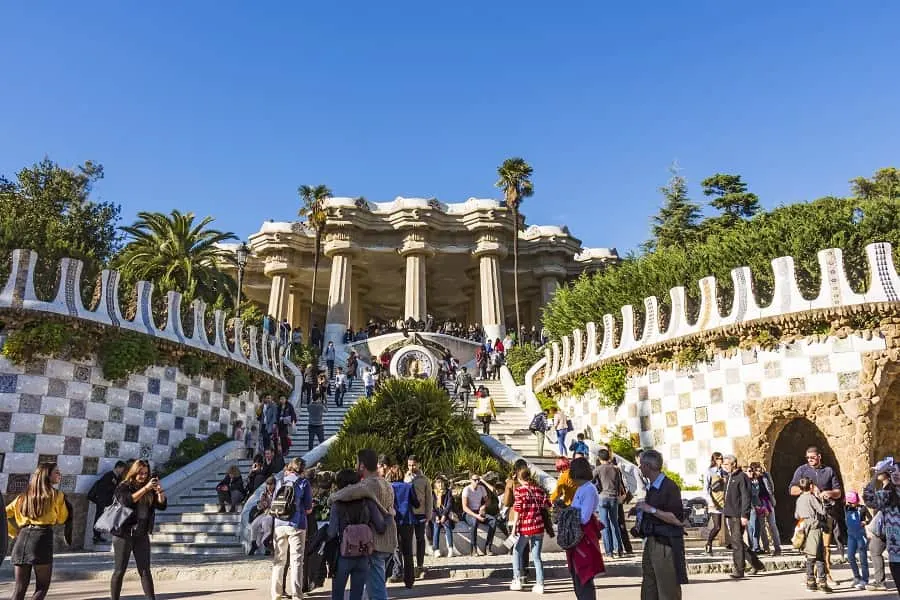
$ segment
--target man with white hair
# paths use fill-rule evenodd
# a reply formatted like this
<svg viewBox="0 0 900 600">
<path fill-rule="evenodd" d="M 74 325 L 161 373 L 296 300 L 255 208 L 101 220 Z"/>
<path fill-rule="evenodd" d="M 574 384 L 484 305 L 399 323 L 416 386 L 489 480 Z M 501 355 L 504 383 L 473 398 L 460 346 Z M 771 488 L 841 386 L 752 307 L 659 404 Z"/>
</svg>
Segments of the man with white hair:
<svg viewBox="0 0 900 600">
<path fill-rule="evenodd" d="M 725 519 L 727 536 L 732 548 L 733 570 L 730 576 L 735 579 L 743 579 L 745 571 L 745 563 L 749 562 L 751 566 L 751 573 L 754 574 L 765 569 L 763 563 L 744 541 L 744 534 L 749 522 L 751 507 L 751 493 L 749 477 L 740 468 L 737 458 L 733 455 L 726 455 L 723 460 L 723 468 L 728 474 L 726 485 L 723 513 Z"/>
</svg>

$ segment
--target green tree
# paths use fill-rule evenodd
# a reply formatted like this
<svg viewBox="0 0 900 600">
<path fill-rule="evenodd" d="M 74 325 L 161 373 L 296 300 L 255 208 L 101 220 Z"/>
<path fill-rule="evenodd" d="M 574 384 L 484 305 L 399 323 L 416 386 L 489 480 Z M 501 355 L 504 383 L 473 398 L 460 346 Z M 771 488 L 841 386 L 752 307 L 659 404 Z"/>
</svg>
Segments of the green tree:
<svg viewBox="0 0 900 600">
<path fill-rule="evenodd" d="M 672 175 L 668 183 L 659 189 L 660 193 L 664 196 L 664 202 L 658 214 L 652 218 L 652 239 L 644 244 L 646 250 L 674 247 L 684 248 L 696 239 L 700 214 L 699 206 L 688 198 L 687 183 L 684 177 L 680 175 L 677 165 L 669 168 Z"/>
<path fill-rule="evenodd" d="M 236 288 L 235 282 L 218 267 L 222 263 L 234 263 L 234 257 L 218 245 L 237 238 L 233 233 L 207 228 L 215 219 L 209 216 L 196 223 L 194 213 L 183 213 L 174 209 L 169 215 L 156 212 L 139 212 L 137 221 L 133 225 L 121 228 L 130 239 L 115 262 L 126 282 L 143 280 L 152 282 L 160 298 L 169 291 L 179 291 L 187 303 L 199 298 L 214 307 L 232 306 Z"/>
<path fill-rule="evenodd" d="M 518 276 L 518 233 L 520 228 L 519 209 L 523 199 L 533 195 L 533 184 L 530 178 L 533 172 L 532 168 L 522 157 L 507 158 L 497 170 L 499 178 L 495 186 L 503 190 L 507 207 L 511 208 L 514 227 L 513 244 L 514 276 L 514 300 L 516 323 L 516 337 L 521 333 L 521 327 L 519 305 Z"/>
<path fill-rule="evenodd" d="M 83 261 L 82 286 L 84 300 L 88 300 L 99 273 L 120 247 L 121 240 L 116 228 L 121 208 L 114 203 L 92 201 L 90 196 L 94 183 L 103 178 L 103 166 L 90 160 L 72 169 L 64 168 L 47 158 L 20 170 L 12 181 L 0 175 L 0 250 L 5 256 L 15 249 L 31 249 L 39 253 L 39 259 L 35 282 L 36 292 L 46 299 L 54 293 L 57 283 L 56 263 L 62 258 L 69 257 Z M 0 276 L 6 277 L 10 271 L 4 260 L 0 266 Z"/>
<path fill-rule="evenodd" d="M 851 180 L 851 191 L 855 197 L 865 200 L 872 200 L 877 198 L 881 198 L 889 200 L 896 200 L 900 199 L 900 171 L 896 168 L 890 167 L 877 170 L 873 178 L 858 177 Z"/>
<path fill-rule="evenodd" d="M 757 195 L 747 191 L 747 184 L 741 180 L 741 175 L 723 174 L 716 174 L 701 181 L 704 195 L 712 198 L 709 204 L 722 213 L 721 219 L 724 225 L 730 225 L 741 219 L 749 219 L 760 211 L 759 199 Z"/>
<path fill-rule="evenodd" d="M 306 223 L 313 229 L 315 235 L 314 258 L 314 270 L 311 288 L 310 311 L 310 317 L 309 321 L 311 328 L 313 323 L 313 312 L 315 304 L 315 295 L 321 251 L 321 241 L 327 219 L 327 215 L 324 204 L 327 199 L 331 197 L 332 193 L 330 189 L 324 185 L 311 186 L 302 184 L 298 189 L 298 193 L 303 203 L 298 212 L 299 216 L 306 219 Z"/>
</svg>

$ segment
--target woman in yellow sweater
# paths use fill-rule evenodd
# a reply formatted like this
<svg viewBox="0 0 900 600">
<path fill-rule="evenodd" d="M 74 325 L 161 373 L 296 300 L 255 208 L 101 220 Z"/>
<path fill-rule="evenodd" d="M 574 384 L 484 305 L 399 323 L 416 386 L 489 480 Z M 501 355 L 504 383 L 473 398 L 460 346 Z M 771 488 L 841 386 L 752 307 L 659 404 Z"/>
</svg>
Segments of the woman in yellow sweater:
<svg viewBox="0 0 900 600">
<path fill-rule="evenodd" d="M 12 549 L 11 558 L 15 572 L 15 587 L 12 600 L 24 600 L 30 581 L 33 569 L 35 576 L 35 590 L 32 596 L 33 600 L 44 600 L 48 592 L 52 575 L 53 549 L 53 526 L 64 524 L 69 516 L 63 493 L 53 488 L 61 481 L 61 474 L 56 464 L 47 462 L 40 464 L 31 477 L 26 491 L 6 507 L 7 520 L 14 520 L 14 526 L 9 527 L 9 535 L 16 538 Z"/>
<path fill-rule="evenodd" d="M 567 506 L 571 505 L 578 486 L 574 480 L 570 477 L 570 459 L 561 455 L 556 461 L 555 466 L 558 475 L 556 487 L 550 495 L 550 501 L 555 504 L 559 499 Z"/>
</svg>

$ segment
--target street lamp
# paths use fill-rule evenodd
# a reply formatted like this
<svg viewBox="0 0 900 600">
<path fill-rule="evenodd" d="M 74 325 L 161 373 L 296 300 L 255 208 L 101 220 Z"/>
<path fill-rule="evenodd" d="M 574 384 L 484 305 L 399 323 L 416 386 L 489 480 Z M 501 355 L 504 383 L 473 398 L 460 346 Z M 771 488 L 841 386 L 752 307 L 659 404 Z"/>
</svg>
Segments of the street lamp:
<svg viewBox="0 0 900 600">
<path fill-rule="evenodd" d="M 240 246 L 236 249 L 235 254 L 238 269 L 237 290 L 235 313 L 236 318 L 239 318 L 241 313 L 241 296 L 244 270 L 250 255 L 250 249 L 243 241 Z"/>
</svg>

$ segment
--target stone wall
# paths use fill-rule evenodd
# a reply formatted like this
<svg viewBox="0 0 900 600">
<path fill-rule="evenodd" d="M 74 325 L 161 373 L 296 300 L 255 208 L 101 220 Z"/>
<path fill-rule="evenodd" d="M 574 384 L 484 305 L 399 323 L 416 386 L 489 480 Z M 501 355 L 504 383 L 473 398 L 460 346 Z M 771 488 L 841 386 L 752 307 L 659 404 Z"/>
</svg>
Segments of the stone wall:
<svg viewBox="0 0 900 600">
<path fill-rule="evenodd" d="M 593 390 L 580 397 L 564 394 L 558 400 L 578 431 L 589 428 L 599 439 L 622 427 L 638 446 L 655 448 L 663 453 L 669 469 L 681 474 L 688 484 L 701 485 L 711 452 L 737 453 L 742 462 L 757 460 L 770 464 L 776 439 L 782 428 L 794 418 L 807 418 L 819 427 L 837 454 L 843 476 L 859 480 L 865 477 L 872 451 L 874 405 L 860 394 L 876 371 L 872 367 L 895 342 L 894 336 L 852 335 L 844 338 L 830 337 L 820 342 L 798 341 L 770 350 L 755 349 L 716 354 L 709 363 L 681 369 L 675 367 L 654 369 L 628 377 L 625 400 L 617 409 L 601 407 Z M 885 356 L 880 368 L 893 363 Z"/>
<path fill-rule="evenodd" d="M 112 382 L 105 380 L 94 361 L 69 361 L 41 359 L 20 369 L 0 356 L 0 488 L 10 495 L 24 491 L 31 473 L 42 460 L 57 461 L 63 475 L 60 490 L 69 493 L 87 493 L 97 476 L 112 468 L 117 459 L 143 458 L 159 466 L 169 459 L 172 450 L 188 435 L 202 437 L 220 431 L 230 435 L 234 421 L 252 422 L 255 414 L 256 398 L 252 391 L 233 396 L 226 392 L 223 381 L 200 377 L 191 378 L 172 367 L 151 367 L 140 375 L 132 374 L 126 381 Z"/>
</svg>

